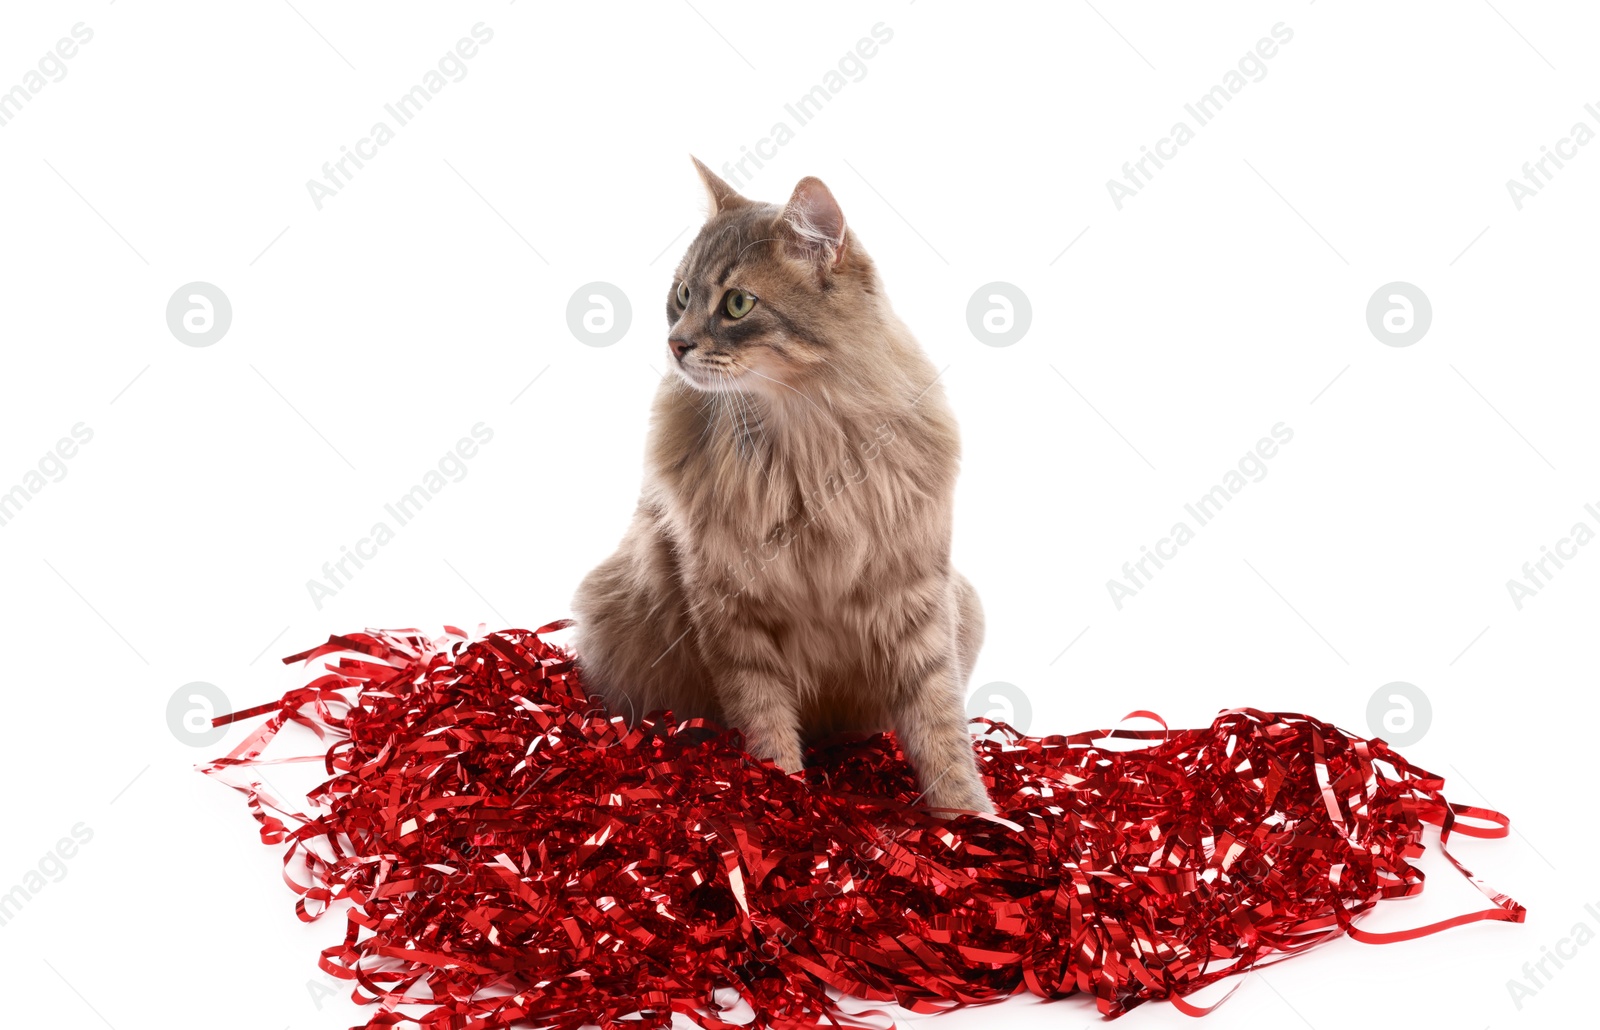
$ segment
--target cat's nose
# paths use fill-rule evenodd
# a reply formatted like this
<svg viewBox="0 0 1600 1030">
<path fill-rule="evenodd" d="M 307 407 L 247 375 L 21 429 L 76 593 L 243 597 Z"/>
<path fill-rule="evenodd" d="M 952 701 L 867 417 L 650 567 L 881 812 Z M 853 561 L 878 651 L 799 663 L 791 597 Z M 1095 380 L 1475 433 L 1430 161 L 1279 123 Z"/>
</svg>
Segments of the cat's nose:
<svg viewBox="0 0 1600 1030">
<path fill-rule="evenodd" d="M 675 338 L 669 339 L 669 345 L 676 358 L 681 361 L 686 353 L 693 349 L 696 345 L 692 342 Z"/>
</svg>

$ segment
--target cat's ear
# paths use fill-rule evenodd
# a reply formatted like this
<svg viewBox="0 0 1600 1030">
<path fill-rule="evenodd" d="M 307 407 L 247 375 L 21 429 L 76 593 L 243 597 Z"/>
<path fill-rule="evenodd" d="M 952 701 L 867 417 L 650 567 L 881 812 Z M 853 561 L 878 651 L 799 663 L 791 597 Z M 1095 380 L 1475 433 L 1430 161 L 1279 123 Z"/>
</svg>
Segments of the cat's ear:
<svg viewBox="0 0 1600 1030">
<path fill-rule="evenodd" d="M 707 191 L 709 209 L 708 217 L 714 216 L 721 211 L 749 203 L 749 201 L 713 172 L 697 158 L 691 155 L 691 159 Z"/>
<path fill-rule="evenodd" d="M 806 177 L 798 183 L 783 212 L 783 227 L 789 246 L 798 254 L 810 260 L 819 268 L 830 269 L 838 265 L 845 253 L 846 223 L 840 206 L 822 181 L 814 177 Z"/>
</svg>

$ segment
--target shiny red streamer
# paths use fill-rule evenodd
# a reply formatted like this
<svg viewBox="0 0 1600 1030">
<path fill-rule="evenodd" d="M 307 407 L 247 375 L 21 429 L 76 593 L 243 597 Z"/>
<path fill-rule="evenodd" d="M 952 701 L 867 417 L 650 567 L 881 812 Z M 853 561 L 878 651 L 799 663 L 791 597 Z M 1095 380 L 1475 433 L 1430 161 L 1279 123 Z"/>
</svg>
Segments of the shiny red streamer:
<svg viewBox="0 0 1600 1030">
<path fill-rule="evenodd" d="M 1344 934 L 1382 944 L 1481 919 L 1523 921 L 1525 910 L 1454 863 L 1493 902 L 1488 908 L 1407 932 L 1366 933 L 1354 921 L 1381 900 L 1420 893 L 1424 822 L 1440 826 L 1441 851 L 1452 833 L 1501 838 L 1510 824 L 1500 813 L 1448 803 L 1441 778 L 1414 766 L 1380 740 L 1362 740 L 1304 715 L 1232 709 L 1201 730 L 1124 730 L 1029 738 L 998 722 L 973 745 L 998 816 L 939 819 L 916 805 L 916 782 L 890 734 L 816 748 L 797 777 L 744 753 L 738 732 L 655 713 L 631 728 L 583 690 L 571 655 L 540 638 L 566 624 L 469 637 L 457 629 L 435 641 L 408 630 L 340 635 L 285 662 L 337 656 L 322 675 L 273 703 L 216 720 L 271 716 L 229 755 L 201 768 L 245 793 L 266 844 L 288 844 L 284 871 L 306 922 L 344 901 L 345 938 L 322 952 L 321 969 L 353 982 L 353 1000 L 379 1006 L 366 1028 L 411 1024 L 427 1030 L 668 1026 L 675 1011 L 712 1030 L 748 1022 L 782 1029 L 865 1022 L 837 1004 L 844 994 L 927 1012 L 1029 992 L 1052 999 L 1084 991 L 1109 1018 L 1154 998 L 1203 1015 L 1189 996 L 1221 979 Z M 299 813 L 249 777 L 252 765 L 321 759 L 329 775 Z M 324 755 L 264 760 L 261 751 L 289 721 L 335 739 Z M 1132 751 L 1095 746 L 1111 736 L 1152 742 Z"/>
</svg>

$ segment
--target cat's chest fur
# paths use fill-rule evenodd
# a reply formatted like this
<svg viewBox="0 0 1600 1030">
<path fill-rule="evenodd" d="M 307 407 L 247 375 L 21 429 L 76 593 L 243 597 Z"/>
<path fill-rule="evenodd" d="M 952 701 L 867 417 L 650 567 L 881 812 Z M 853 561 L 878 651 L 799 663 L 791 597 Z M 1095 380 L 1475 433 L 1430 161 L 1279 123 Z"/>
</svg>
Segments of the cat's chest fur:
<svg viewBox="0 0 1600 1030">
<path fill-rule="evenodd" d="M 919 576 L 924 568 L 942 568 L 948 552 L 951 481 L 941 470 L 951 468 L 953 442 L 928 431 L 929 417 L 920 411 L 850 422 L 823 420 L 792 423 L 768 413 L 753 425 L 748 418 L 722 420 L 698 410 L 691 415 L 679 410 L 658 421 L 651 444 L 659 460 L 650 490 L 663 530 L 671 539 L 689 588 L 721 610 L 787 622 L 850 619 L 853 610 L 867 610 L 887 579 Z M 694 432 L 693 445 L 673 451 Z"/>
</svg>

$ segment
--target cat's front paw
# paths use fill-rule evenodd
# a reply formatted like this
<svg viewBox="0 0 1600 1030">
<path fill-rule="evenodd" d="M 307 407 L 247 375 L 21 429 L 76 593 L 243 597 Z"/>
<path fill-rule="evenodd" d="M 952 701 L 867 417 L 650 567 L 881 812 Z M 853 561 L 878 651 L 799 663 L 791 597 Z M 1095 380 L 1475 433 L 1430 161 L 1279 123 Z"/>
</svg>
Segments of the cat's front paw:
<svg viewBox="0 0 1600 1030">
<path fill-rule="evenodd" d="M 802 750 L 796 746 L 777 746 L 751 740 L 747 745 L 748 753 L 758 759 L 771 761 L 786 773 L 792 775 L 801 771 L 804 765 Z"/>
</svg>

